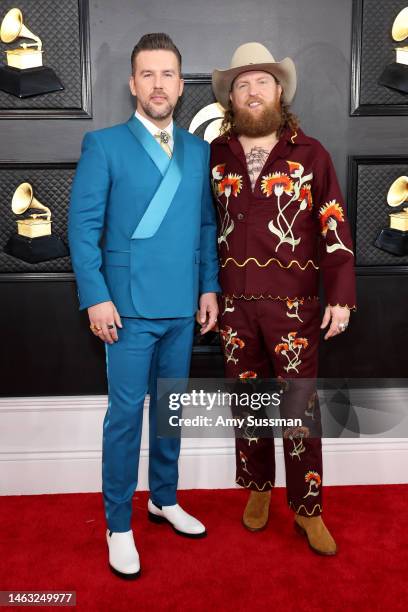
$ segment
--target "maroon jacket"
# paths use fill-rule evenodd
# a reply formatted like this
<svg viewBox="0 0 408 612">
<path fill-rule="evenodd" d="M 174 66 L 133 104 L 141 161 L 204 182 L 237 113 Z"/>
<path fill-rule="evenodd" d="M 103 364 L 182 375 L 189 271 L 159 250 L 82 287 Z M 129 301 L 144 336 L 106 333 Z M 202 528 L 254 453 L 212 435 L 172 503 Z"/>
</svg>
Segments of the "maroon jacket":
<svg viewBox="0 0 408 612">
<path fill-rule="evenodd" d="M 236 136 L 221 136 L 211 143 L 211 161 L 212 183 L 218 215 L 218 242 L 220 261 L 220 282 L 224 296 L 240 298 L 261 297 L 288 300 L 317 297 L 319 292 L 319 269 L 322 274 L 327 304 L 355 308 L 355 278 L 351 236 L 340 189 L 330 155 L 316 139 L 308 137 L 299 129 L 294 134 L 287 128 L 270 154 L 252 192 L 244 152 Z"/>
</svg>

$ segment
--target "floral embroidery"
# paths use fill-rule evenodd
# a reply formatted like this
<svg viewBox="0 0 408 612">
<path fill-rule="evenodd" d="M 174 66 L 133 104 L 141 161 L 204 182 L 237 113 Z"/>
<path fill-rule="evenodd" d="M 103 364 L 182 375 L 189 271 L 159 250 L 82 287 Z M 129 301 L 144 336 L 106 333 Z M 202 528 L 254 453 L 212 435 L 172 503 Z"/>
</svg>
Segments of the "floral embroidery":
<svg viewBox="0 0 408 612">
<path fill-rule="evenodd" d="M 309 490 L 303 498 L 310 496 L 317 496 L 320 494 L 318 489 L 321 483 L 321 478 L 319 474 L 315 471 L 308 471 L 305 475 L 305 482 L 309 484 Z"/>
<path fill-rule="evenodd" d="M 222 314 L 223 315 L 224 315 L 228 312 L 234 312 L 235 308 L 233 305 L 233 299 L 234 298 L 225 296 L 224 299 L 224 310 Z"/>
<path fill-rule="evenodd" d="M 259 440 L 259 438 L 253 436 L 254 431 L 251 431 L 251 432 L 247 429 L 245 429 L 244 436 L 244 438 L 248 444 L 249 448 L 253 442 L 254 443 L 257 444 Z M 255 426 L 253 429 L 255 430 Z"/>
<path fill-rule="evenodd" d="M 286 312 L 286 315 L 290 318 L 296 318 L 300 321 L 303 322 L 298 313 L 299 306 L 304 304 L 304 300 L 305 299 L 301 298 L 295 301 L 288 299 L 286 303 L 288 310 L 294 310 L 294 313 Z"/>
<path fill-rule="evenodd" d="M 305 452 L 306 448 L 303 442 L 303 438 L 308 437 L 310 433 L 307 427 L 293 427 L 285 430 L 284 434 L 284 438 L 289 439 L 293 445 L 293 449 L 288 453 L 292 458 L 296 456 L 300 461 L 301 459 L 300 454 Z"/>
<path fill-rule="evenodd" d="M 212 176 L 215 181 L 220 180 L 222 179 L 225 171 L 226 164 L 217 164 L 212 170 Z"/>
<path fill-rule="evenodd" d="M 236 364 L 238 362 L 238 358 L 233 356 L 233 354 L 237 348 L 242 349 L 245 345 L 244 341 L 237 337 L 237 331 L 233 331 L 230 326 L 226 326 L 225 330 L 221 329 L 220 332 L 222 338 L 224 342 L 224 352 L 227 359 L 227 363 L 231 361 Z"/>
<path fill-rule="evenodd" d="M 313 202 L 311 190 L 311 186 L 310 184 L 306 184 L 301 187 L 299 196 L 298 201 L 306 201 L 308 211 L 309 210 L 311 210 L 313 206 Z"/>
<path fill-rule="evenodd" d="M 262 184 L 262 191 L 268 198 L 273 194 L 277 197 L 278 211 L 276 220 L 271 220 L 268 225 L 268 229 L 280 239 L 275 249 L 276 253 L 282 244 L 287 243 L 291 245 L 293 251 L 300 242 L 302 237 L 295 238 L 293 229 L 297 216 L 306 209 L 310 210 L 312 206 L 311 184 L 306 182 L 313 178 L 313 172 L 303 176 L 304 168 L 299 162 L 287 161 L 290 173 L 290 177 L 284 173 L 274 173 L 263 177 Z M 281 198 L 284 192 L 291 197 L 288 202 L 283 206 L 281 204 Z M 294 213 L 288 219 L 289 208 L 293 204 Z"/>
<path fill-rule="evenodd" d="M 293 183 L 287 174 L 278 172 L 262 177 L 263 179 L 261 184 L 261 188 L 264 194 L 270 197 L 273 192 L 278 196 L 282 195 L 283 191 L 289 195 L 292 195 L 293 189 Z"/>
<path fill-rule="evenodd" d="M 242 188 L 242 176 L 236 174 L 230 173 L 224 176 L 226 163 L 217 165 L 212 168 L 212 186 L 214 194 L 221 208 L 219 210 L 221 225 L 218 238 L 218 245 L 225 244 L 228 251 L 229 247 L 227 238 L 234 228 L 234 222 L 229 213 L 230 196 L 237 197 Z"/>
<path fill-rule="evenodd" d="M 289 345 L 286 343 L 281 343 L 277 345 L 276 344 L 275 351 L 278 355 L 281 351 L 283 355 L 285 352 L 289 350 Z"/>
<path fill-rule="evenodd" d="M 231 196 L 231 192 L 234 197 L 237 197 L 241 190 L 242 186 L 242 177 L 236 174 L 229 174 L 219 182 L 218 186 L 218 190 L 219 194 L 224 194 L 227 199 Z"/>
<path fill-rule="evenodd" d="M 240 379 L 253 379 L 257 378 L 257 373 L 253 371 L 247 371 L 240 373 L 239 376 Z"/>
<path fill-rule="evenodd" d="M 328 230 L 333 231 L 336 237 L 337 241 L 330 245 L 326 244 L 326 250 L 330 253 L 340 249 L 345 250 L 353 254 L 353 251 L 346 247 L 340 238 L 337 231 L 338 224 L 344 222 L 344 213 L 342 207 L 336 200 L 332 200 L 329 202 L 324 204 L 319 210 L 319 215 L 322 235 L 326 238 Z"/>
<path fill-rule="evenodd" d="M 250 475 L 251 475 L 251 471 L 250 473 L 247 467 L 248 458 L 247 457 L 242 451 L 239 451 L 240 460 L 241 464 L 242 470 L 246 472 Z"/>
<path fill-rule="evenodd" d="M 287 162 L 287 163 L 289 167 L 290 176 L 295 177 L 299 177 L 303 174 L 304 170 L 304 169 L 303 165 L 298 162 L 288 161 Z"/>
<path fill-rule="evenodd" d="M 334 200 L 332 200 L 328 203 L 327 203 L 319 209 L 320 220 L 322 231 L 323 236 L 326 236 L 328 228 L 328 223 L 331 218 L 335 218 L 342 223 L 344 220 L 344 213 L 342 208 L 340 204 Z"/>
<path fill-rule="evenodd" d="M 297 338 L 297 332 L 289 332 L 287 338 L 283 337 L 281 338 L 283 342 L 276 345 L 275 348 L 275 353 L 284 355 L 288 361 L 288 365 L 283 368 L 288 372 L 293 370 L 299 373 L 297 368 L 302 362 L 299 356 L 302 349 L 306 349 L 308 346 L 308 340 L 305 338 Z"/>
</svg>

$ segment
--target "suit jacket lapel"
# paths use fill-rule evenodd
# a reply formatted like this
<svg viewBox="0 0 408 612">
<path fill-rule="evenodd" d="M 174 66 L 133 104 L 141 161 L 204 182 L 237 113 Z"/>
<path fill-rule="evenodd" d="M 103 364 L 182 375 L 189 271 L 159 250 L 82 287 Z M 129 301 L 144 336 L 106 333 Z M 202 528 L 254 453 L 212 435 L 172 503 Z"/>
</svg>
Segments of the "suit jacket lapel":
<svg viewBox="0 0 408 612">
<path fill-rule="evenodd" d="M 182 179 L 182 171 L 184 160 L 184 142 L 181 130 L 174 125 L 173 131 L 174 137 L 174 144 L 173 155 L 161 182 L 132 236 L 132 239 L 149 238 L 153 236 L 159 228 L 171 204 Z M 157 142 L 158 147 L 167 158 L 167 156 Z"/>
<path fill-rule="evenodd" d="M 155 164 L 163 177 L 166 172 L 169 165 L 169 158 L 158 142 L 139 120 L 138 120 L 134 114 L 127 123 L 129 129 L 143 147 L 149 156 Z"/>
</svg>

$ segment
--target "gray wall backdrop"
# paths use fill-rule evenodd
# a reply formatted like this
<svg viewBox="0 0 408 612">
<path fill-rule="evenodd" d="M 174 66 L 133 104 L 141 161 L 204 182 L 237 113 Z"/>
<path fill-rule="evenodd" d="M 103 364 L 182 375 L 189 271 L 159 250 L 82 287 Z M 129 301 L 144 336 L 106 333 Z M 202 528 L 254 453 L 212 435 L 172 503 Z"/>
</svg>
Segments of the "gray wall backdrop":
<svg viewBox="0 0 408 612">
<path fill-rule="evenodd" d="M 170 34 L 182 52 L 184 73 L 209 73 L 214 67 L 226 68 L 236 47 L 245 42 L 255 40 L 267 45 L 277 60 L 290 56 L 295 60 L 298 73 L 298 89 L 293 108 L 300 118 L 304 132 L 321 140 L 332 155 L 344 194 L 347 186 L 347 155 L 352 154 L 407 154 L 408 117 L 349 117 L 352 0 L 144 0 L 90 0 L 90 28 L 93 112 L 93 120 L 1 120 L 0 156 L 1 160 L 48 161 L 78 160 L 82 137 L 85 132 L 126 120 L 133 110 L 133 101 L 127 88 L 131 49 L 143 33 L 162 30 Z M 324 369 L 336 374 L 368 376 L 381 372 L 385 376 L 400 376 L 405 354 L 401 352 L 395 362 L 388 357 L 394 352 L 396 329 L 407 336 L 406 313 L 408 286 L 406 277 L 359 277 L 359 309 L 347 336 L 334 340 L 329 350 L 323 346 Z M 66 347 L 68 329 L 75 334 L 76 302 L 73 284 L 58 282 L 58 289 L 47 283 L 31 283 L 23 290 L 20 283 L 8 286 L 4 315 L 8 319 L 10 328 L 9 342 L 18 341 L 18 331 L 29 311 L 15 305 L 30 300 L 30 292 L 46 291 L 50 295 L 55 292 L 52 315 L 46 305 L 37 312 L 45 327 L 54 326 L 44 334 L 39 334 L 42 356 L 57 346 Z M 89 386 L 72 385 L 72 392 L 90 392 L 100 390 L 103 379 L 103 355 L 88 333 L 84 317 L 81 324 L 82 344 L 76 337 L 68 351 L 81 349 L 85 355 L 99 354 L 98 374 L 89 370 Z M 33 393 L 67 393 L 67 365 L 59 354 L 58 370 L 50 357 L 46 360 L 53 383 L 52 387 L 35 387 Z M 56 326 L 54 307 L 64 300 L 64 309 Z M 375 342 L 368 352 L 364 342 L 374 334 Z M 78 376 L 84 381 L 84 369 L 78 366 Z M 11 391 L 3 384 L 3 394 Z M 22 393 L 31 391 L 22 386 Z M 26 344 L 27 352 L 34 350 Z"/>
</svg>

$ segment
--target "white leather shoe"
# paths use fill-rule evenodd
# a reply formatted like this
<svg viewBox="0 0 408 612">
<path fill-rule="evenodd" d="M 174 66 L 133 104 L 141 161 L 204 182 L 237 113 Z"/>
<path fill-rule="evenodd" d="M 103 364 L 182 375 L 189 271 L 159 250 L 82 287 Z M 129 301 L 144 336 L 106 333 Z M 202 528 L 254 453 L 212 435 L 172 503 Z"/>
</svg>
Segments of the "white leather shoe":
<svg viewBox="0 0 408 612">
<path fill-rule="evenodd" d="M 113 532 L 107 529 L 106 536 L 109 552 L 109 565 L 111 570 L 120 577 L 126 579 L 136 579 L 140 574 L 140 562 L 138 553 L 134 541 L 132 529 L 127 532 Z"/>
<path fill-rule="evenodd" d="M 176 533 L 191 538 L 201 538 L 206 536 L 207 534 L 205 527 L 202 523 L 182 509 L 178 504 L 167 506 L 157 507 L 149 498 L 148 503 L 148 516 L 149 520 L 155 523 L 163 523 L 167 522 L 171 524 Z"/>
</svg>

